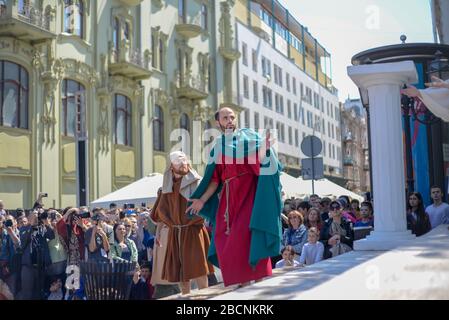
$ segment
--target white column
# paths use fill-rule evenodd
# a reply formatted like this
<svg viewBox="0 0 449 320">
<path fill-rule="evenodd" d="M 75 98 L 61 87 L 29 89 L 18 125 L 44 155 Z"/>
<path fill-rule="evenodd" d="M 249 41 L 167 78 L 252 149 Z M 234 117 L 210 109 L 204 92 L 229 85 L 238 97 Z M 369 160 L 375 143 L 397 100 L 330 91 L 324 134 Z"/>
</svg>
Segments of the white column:
<svg viewBox="0 0 449 320">
<path fill-rule="evenodd" d="M 406 227 L 406 206 L 403 140 L 400 100 L 400 90 L 403 85 L 417 82 L 417 74 L 415 66 L 411 60 L 402 62 L 365 65 L 348 67 L 348 75 L 362 91 L 368 91 L 370 116 L 372 165 L 373 178 L 374 212 L 374 230 L 368 238 L 354 242 L 354 250 L 388 250 L 416 238 Z"/>
</svg>

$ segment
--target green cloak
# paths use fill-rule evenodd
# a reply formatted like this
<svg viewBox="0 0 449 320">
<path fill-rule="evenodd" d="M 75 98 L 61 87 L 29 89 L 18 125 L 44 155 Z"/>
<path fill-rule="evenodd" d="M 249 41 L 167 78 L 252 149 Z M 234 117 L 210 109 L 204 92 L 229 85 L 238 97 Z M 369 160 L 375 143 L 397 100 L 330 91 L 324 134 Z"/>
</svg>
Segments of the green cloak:
<svg viewBox="0 0 449 320">
<path fill-rule="evenodd" d="M 267 152 L 267 156 L 261 164 L 260 174 L 258 180 L 250 222 L 251 238 L 249 261 L 250 266 L 255 267 L 260 260 L 266 258 L 279 255 L 282 237 L 280 216 L 282 209 L 280 177 L 281 166 L 274 151 L 270 148 Z M 224 150 L 227 155 L 230 149 L 234 158 L 239 157 L 237 150 L 242 144 L 245 146 L 243 155 L 246 157 L 254 152 L 258 151 L 262 138 L 251 129 L 240 129 L 236 134 L 232 135 L 233 139 L 225 139 L 223 135 L 217 139 L 215 147 L 211 152 L 209 162 L 206 168 L 204 176 L 196 191 L 192 194 L 191 199 L 199 199 L 207 189 L 210 183 L 215 167 L 215 160 Z M 219 202 L 218 195 L 223 185 L 220 184 L 216 191 L 205 204 L 199 214 L 210 221 L 213 226 L 211 244 L 209 249 L 208 258 L 210 262 L 219 267 L 218 258 L 216 252 L 214 240 L 215 226 L 215 219 Z"/>
</svg>

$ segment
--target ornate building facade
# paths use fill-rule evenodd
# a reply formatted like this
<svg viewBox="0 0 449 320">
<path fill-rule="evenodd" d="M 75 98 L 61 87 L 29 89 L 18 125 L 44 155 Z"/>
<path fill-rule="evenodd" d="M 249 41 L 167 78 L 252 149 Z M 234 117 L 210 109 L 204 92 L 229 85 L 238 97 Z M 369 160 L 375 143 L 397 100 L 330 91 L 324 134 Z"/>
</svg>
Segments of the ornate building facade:
<svg viewBox="0 0 449 320">
<path fill-rule="evenodd" d="M 242 110 L 232 93 L 236 91 L 236 67 L 234 62 L 240 55 L 233 37 L 234 1 L 188 0 L 56 0 L 0 0 L 0 199 L 5 201 L 7 208 L 30 207 L 38 191 L 47 192 L 46 206 L 59 208 L 80 203 L 80 195 L 84 193 L 86 203 L 153 172 L 165 171 L 167 152 L 179 142 L 189 154 L 193 154 L 194 139 L 201 140 L 204 128 L 212 126 L 213 114 L 218 107 L 226 105 Z M 190 137 L 180 139 L 172 130 L 180 128 L 191 132 Z"/>
</svg>

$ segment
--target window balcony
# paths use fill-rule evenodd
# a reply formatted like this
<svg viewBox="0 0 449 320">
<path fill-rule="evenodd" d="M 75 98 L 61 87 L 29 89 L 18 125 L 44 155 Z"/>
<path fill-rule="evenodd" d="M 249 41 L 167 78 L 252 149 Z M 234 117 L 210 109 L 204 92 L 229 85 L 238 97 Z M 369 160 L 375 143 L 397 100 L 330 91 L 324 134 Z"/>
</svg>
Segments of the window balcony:
<svg viewBox="0 0 449 320">
<path fill-rule="evenodd" d="M 235 61 L 239 59 L 241 55 L 236 44 L 234 40 L 230 35 L 222 33 L 220 37 L 220 42 L 219 51 L 224 58 L 233 61 Z"/>
<path fill-rule="evenodd" d="M 28 41 L 35 43 L 45 42 L 47 40 L 53 39 L 56 37 L 55 26 L 52 20 L 52 14 L 51 10 L 46 10 L 45 13 L 31 6 L 19 5 L 19 1 L 9 1 L 7 5 L 0 6 L 0 36 L 11 36 L 21 40 Z"/>
<path fill-rule="evenodd" d="M 355 165 L 355 161 L 354 160 L 351 156 L 346 156 L 343 161 L 343 165 L 346 166 L 353 166 Z"/>
<path fill-rule="evenodd" d="M 203 30 L 200 24 L 200 16 L 192 17 L 178 16 L 178 22 L 175 27 L 176 32 L 178 33 L 185 38 L 189 39 L 192 38 L 199 36 L 202 32 Z"/>
<path fill-rule="evenodd" d="M 189 73 L 182 74 L 177 70 L 175 74 L 176 76 L 176 90 L 178 98 L 199 99 L 203 99 L 207 98 L 209 94 L 208 92 L 207 83 L 205 79 L 199 76 L 193 76 Z"/>
<path fill-rule="evenodd" d="M 225 101 L 220 104 L 220 108 L 222 108 L 227 107 L 232 109 L 237 114 L 238 114 L 244 110 L 243 105 L 243 95 L 239 93 L 235 92 L 232 92 L 231 96 L 229 97 L 224 96 L 224 100 Z"/>
<path fill-rule="evenodd" d="M 112 75 L 121 75 L 136 80 L 140 80 L 147 79 L 151 77 L 151 72 L 149 68 L 150 64 L 150 54 L 147 49 L 142 55 L 141 51 L 135 50 L 129 48 L 125 45 L 118 50 L 112 46 L 109 51 L 109 70 Z"/>
</svg>

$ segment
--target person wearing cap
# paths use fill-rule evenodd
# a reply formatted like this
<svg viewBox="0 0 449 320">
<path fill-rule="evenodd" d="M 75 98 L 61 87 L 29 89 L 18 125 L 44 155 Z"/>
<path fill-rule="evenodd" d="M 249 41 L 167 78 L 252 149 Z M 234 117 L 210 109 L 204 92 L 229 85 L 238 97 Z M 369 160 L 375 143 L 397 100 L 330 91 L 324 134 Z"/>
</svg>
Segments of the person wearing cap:
<svg viewBox="0 0 449 320">
<path fill-rule="evenodd" d="M 332 200 L 330 198 L 326 197 L 325 197 L 320 200 L 320 209 L 321 221 L 325 222 L 328 218 L 329 220 L 329 207 Z"/>
<path fill-rule="evenodd" d="M 155 221 L 164 223 L 169 228 L 167 240 L 166 244 L 167 248 L 162 274 L 162 278 L 171 282 L 180 282 L 181 286 L 182 294 L 189 294 L 191 286 L 190 281 L 195 280 L 199 289 L 207 288 L 208 284 L 208 280 L 207 275 L 213 271 L 213 266 L 207 262 L 207 254 L 210 243 L 209 235 L 204 225 L 204 219 L 198 216 L 190 216 L 185 214 L 187 206 L 187 201 L 195 189 L 196 189 L 201 178 L 195 170 L 191 167 L 185 154 L 180 151 L 175 151 L 170 154 L 170 164 L 164 174 L 163 181 L 162 191 L 160 195 L 157 199 L 153 208 Z"/>
<path fill-rule="evenodd" d="M 342 215 L 344 200 L 340 199 L 337 201 L 332 201 L 330 205 L 330 218 L 326 222 L 323 227 L 320 234 L 320 240 L 323 244 L 325 249 L 324 252 L 324 258 L 326 259 L 352 250 L 354 235 L 351 225 Z"/>
</svg>

